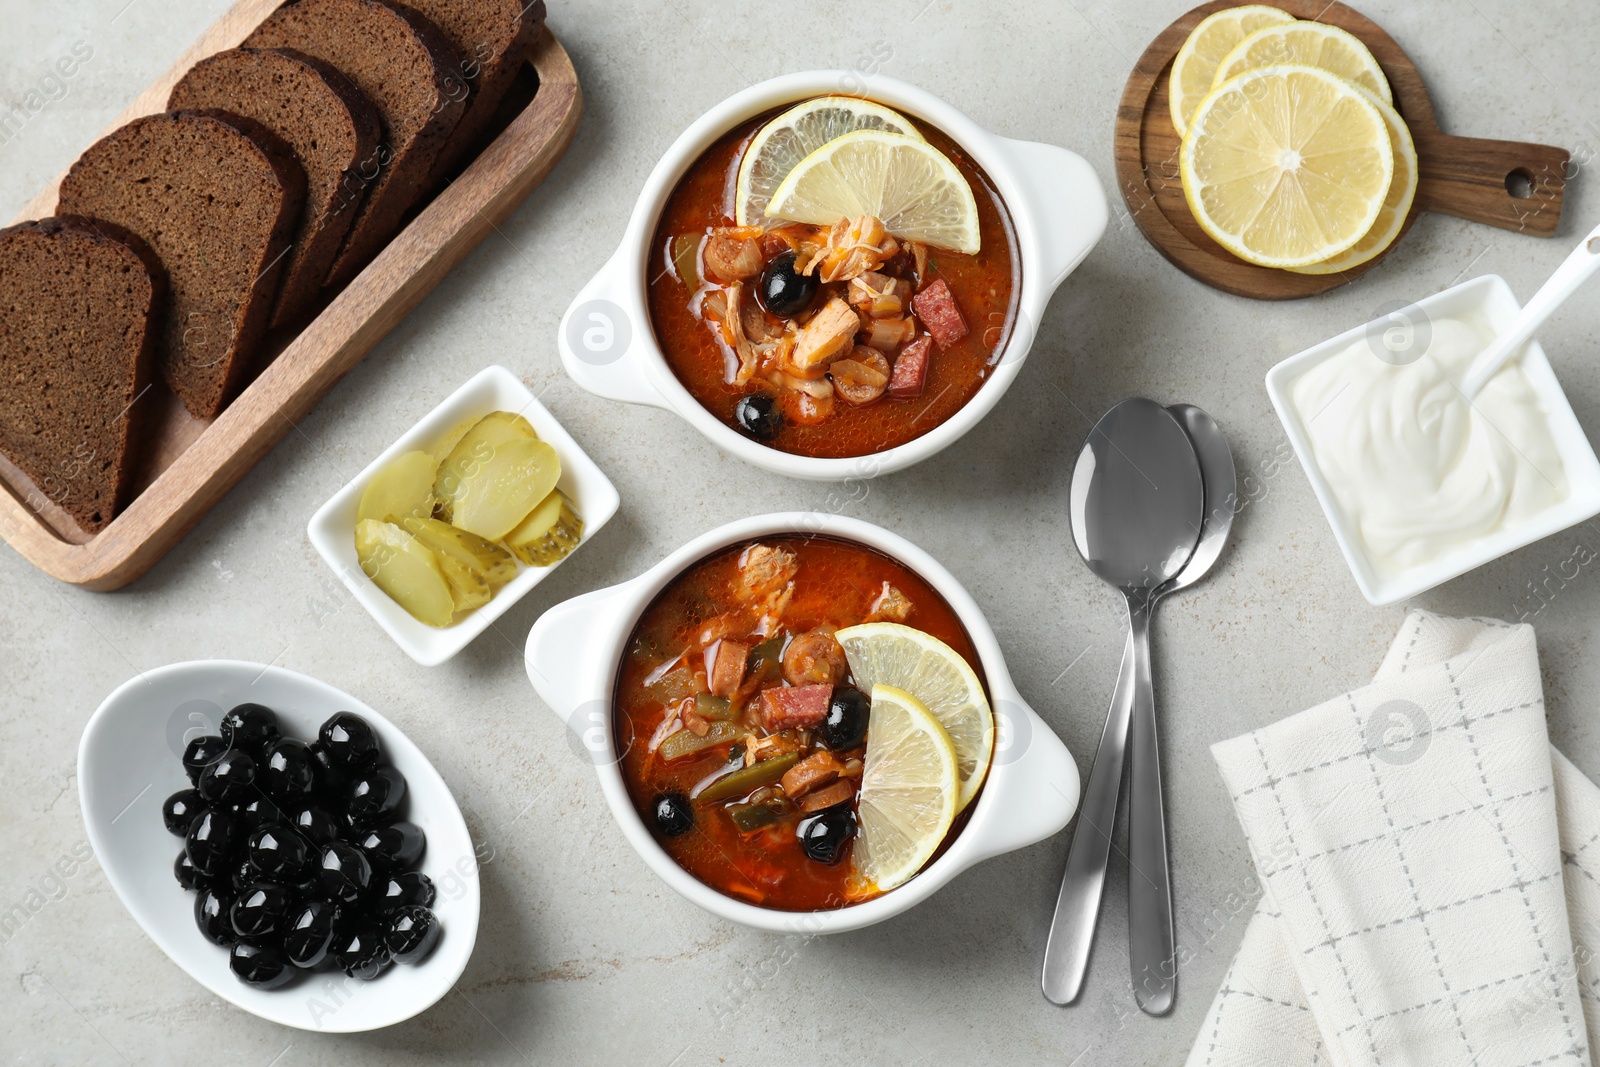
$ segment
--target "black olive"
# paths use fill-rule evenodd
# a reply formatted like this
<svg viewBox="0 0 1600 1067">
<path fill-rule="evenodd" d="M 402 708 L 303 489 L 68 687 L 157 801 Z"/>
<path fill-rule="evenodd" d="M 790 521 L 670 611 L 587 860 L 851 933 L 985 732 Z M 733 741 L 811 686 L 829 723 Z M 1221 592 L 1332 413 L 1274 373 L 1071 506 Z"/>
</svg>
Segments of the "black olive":
<svg viewBox="0 0 1600 1067">
<path fill-rule="evenodd" d="M 377 977 L 394 961 L 385 945 L 386 924 L 372 917 L 360 917 L 335 937 L 334 954 L 336 965 L 352 977 L 369 980 Z"/>
<path fill-rule="evenodd" d="M 407 905 L 431 906 L 436 897 L 436 890 L 430 878 L 420 872 L 408 871 L 392 874 L 380 880 L 372 898 L 373 906 L 381 912 Z"/>
<path fill-rule="evenodd" d="M 304 837 L 283 823 L 263 826 L 250 835 L 247 846 L 249 862 L 262 875 L 271 880 L 285 883 L 296 882 L 303 878 L 312 855 L 312 848 Z"/>
<path fill-rule="evenodd" d="M 356 903 L 366 894 L 373 880 L 373 874 L 370 862 L 361 850 L 348 842 L 334 841 L 323 848 L 318 875 L 321 887 L 328 897 L 335 901 L 348 904 Z"/>
<path fill-rule="evenodd" d="M 779 254 L 767 263 L 760 277 L 757 293 L 760 304 L 770 313 L 781 318 L 792 318 L 808 309 L 814 301 L 820 286 L 817 276 L 800 274 L 795 268 L 796 254 L 790 250 Z"/>
<path fill-rule="evenodd" d="M 204 769 L 219 760 L 229 749 L 228 743 L 217 735 L 203 735 L 188 742 L 181 756 L 181 761 L 192 783 L 198 783 L 200 776 Z"/>
<path fill-rule="evenodd" d="M 376 827 L 357 838 L 356 842 L 368 856 L 375 868 L 382 870 L 393 870 L 399 868 L 408 868 L 416 864 L 425 849 L 426 839 L 422 830 L 411 822 L 400 821 L 384 826 Z"/>
<path fill-rule="evenodd" d="M 283 738 L 267 747 L 260 770 L 262 784 L 267 793 L 284 803 L 289 804 L 304 801 L 312 793 L 315 782 L 315 766 L 306 744 L 298 740 Z"/>
<path fill-rule="evenodd" d="M 843 856 L 844 846 L 855 833 L 857 826 L 854 814 L 847 804 L 840 804 L 823 810 L 800 821 L 797 828 L 797 835 L 807 856 L 813 860 L 830 865 L 837 863 Z"/>
<path fill-rule="evenodd" d="M 176 879 L 185 890 L 197 890 L 207 887 L 211 880 L 197 871 L 188 857 L 187 850 L 181 850 L 178 855 L 174 864 L 174 874 Z"/>
<path fill-rule="evenodd" d="M 230 907 L 230 921 L 237 935 L 245 939 L 256 940 L 266 938 L 281 931 L 287 922 L 293 902 L 291 894 L 285 886 L 275 882 L 257 881 L 241 889 Z"/>
<path fill-rule="evenodd" d="M 227 875 L 228 885 L 235 894 L 261 878 L 261 874 L 250 862 L 247 857 L 237 861 Z"/>
<path fill-rule="evenodd" d="M 220 725 L 220 733 L 232 748 L 259 756 L 282 735 L 275 713 L 261 704 L 246 703 L 237 706 L 224 715 Z"/>
<path fill-rule="evenodd" d="M 290 966 L 283 953 L 274 948 L 241 941 L 233 946 L 230 952 L 230 970 L 244 983 L 263 989 L 275 989 L 288 983 L 296 973 Z"/>
<path fill-rule="evenodd" d="M 256 795 L 257 764 L 250 755 L 236 750 L 231 750 L 202 772 L 198 787 L 200 794 L 212 804 L 246 803 Z"/>
<path fill-rule="evenodd" d="M 246 838 L 246 829 L 241 819 L 230 812 L 212 809 L 197 817 L 186 835 L 186 852 L 194 868 L 203 876 L 218 877 L 224 875 L 238 856 Z"/>
<path fill-rule="evenodd" d="M 319 741 L 328 755 L 338 764 L 357 772 L 368 770 L 377 764 L 380 754 L 378 739 L 371 726 L 361 717 L 349 712 L 340 712 L 326 720 L 319 729 Z"/>
<path fill-rule="evenodd" d="M 322 807 L 315 805 L 308 805 L 298 810 L 287 820 L 290 826 L 315 845 L 321 846 L 326 845 L 340 836 L 343 828 L 341 821 Z"/>
<path fill-rule="evenodd" d="M 318 967 L 328 958 L 336 931 L 341 922 L 342 910 L 339 905 L 323 900 L 311 900 L 303 903 L 292 915 L 286 927 L 283 938 L 284 951 L 289 962 L 297 968 L 308 969 Z"/>
<path fill-rule="evenodd" d="M 259 793 L 240 804 L 234 805 L 232 810 L 240 817 L 251 831 L 265 825 L 286 822 L 286 814 L 275 802 Z"/>
<path fill-rule="evenodd" d="M 773 397 L 762 394 L 752 394 L 740 399 L 735 408 L 735 419 L 740 429 L 755 439 L 765 441 L 774 438 L 782 426 L 782 416 Z"/>
<path fill-rule="evenodd" d="M 833 691 L 826 717 L 821 726 L 821 734 L 825 744 L 832 750 L 841 751 L 857 747 L 865 740 L 870 716 L 870 699 L 858 689 L 841 687 Z"/>
<path fill-rule="evenodd" d="M 351 771 L 333 757 L 321 741 L 316 741 L 307 746 L 307 753 L 312 762 L 314 774 L 314 795 L 331 804 L 341 805 L 347 793 L 351 775 Z"/>
<path fill-rule="evenodd" d="M 668 792 L 657 795 L 652 802 L 652 812 L 658 829 L 664 837 L 673 837 L 681 835 L 693 827 L 695 819 L 689 799 L 682 793 Z"/>
<path fill-rule="evenodd" d="M 405 779 L 396 768 L 385 766 L 370 770 L 352 782 L 347 799 L 347 812 L 352 826 L 363 827 L 386 822 L 395 818 L 406 793 Z"/>
<path fill-rule="evenodd" d="M 404 964 L 417 964 L 430 954 L 440 937 L 440 927 L 434 913 L 425 906 L 413 905 L 400 908 L 389 917 L 384 946 L 395 961 Z"/>
<path fill-rule="evenodd" d="M 228 945 L 234 942 L 237 936 L 230 921 L 229 914 L 233 899 L 231 892 L 207 886 L 199 891 L 194 904 L 194 914 L 197 927 L 208 940 L 220 945 Z"/>
<path fill-rule="evenodd" d="M 195 818 L 210 807 L 196 789 L 185 789 L 171 795 L 163 802 L 162 815 L 164 824 L 169 833 L 182 837 L 186 836 L 189 828 Z"/>
</svg>

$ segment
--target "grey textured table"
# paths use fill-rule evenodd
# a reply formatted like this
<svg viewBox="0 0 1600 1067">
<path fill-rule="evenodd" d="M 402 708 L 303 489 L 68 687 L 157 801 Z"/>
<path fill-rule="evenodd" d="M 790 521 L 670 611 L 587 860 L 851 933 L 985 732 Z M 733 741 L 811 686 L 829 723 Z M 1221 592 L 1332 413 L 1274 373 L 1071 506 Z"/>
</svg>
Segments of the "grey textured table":
<svg viewBox="0 0 1600 1067">
<path fill-rule="evenodd" d="M 587 762 L 575 756 L 524 678 L 520 644 L 540 611 L 566 597 L 632 576 L 696 533 L 746 513 L 836 504 L 838 490 L 771 477 L 723 456 L 675 416 L 598 401 L 567 381 L 554 350 L 556 324 L 570 297 L 611 252 L 645 174 L 680 129 L 728 93 L 788 69 L 866 64 L 936 92 L 997 133 L 1064 144 L 1087 156 L 1110 190 L 1112 117 L 1126 74 L 1149 39 L 1189 5 L 1181 0 L 751 4 L 551 0 L 552 20 L 578 67 L 589 105 L 577 143 L 549 180 L 143 580 L 117 595 L 65 588 L 0 548 L 0 909 L 21 905 L 26 921 L 0 934 L 0 1054 L 15 1064 L 187 1064 L 636 1063 L 654 1066 L 762 1062 L 1168 1064 L 1185 1056 L 1257 898 L 1256 878 L 1207 747 L 1366 681 L 1404 614 L 1362 601 L 1268 404 L 1261 378 L 1272 362 L 1368 318 L 1382 305 L 1431 293 L 1473 274 L 1502 273 L 1525 299 L 1600 215 L 1591 173 L 1569 186 L 1562 236 L 1547 241 L 1425 215 L 1397 251 L 1356 285 L 1312 301 L 1268 305 L 1225 296 L 1182 276 L 1144 242 L 1117 200 L 1104 241 L 1056 296 L 1021 379 L 982 426 L 932 462 L 869 484 L 843 510 L 902 532 L 944 561 L 985 607 L 1021 689 L 1089 769 L 1122 647 L 1121 604 L 1082 567 L 1068 541 L 1065 498 L 1071 463 L 1094 415 L 1130 393 L 1205 406 L 1230 434 L 1247 496 L 1234 546 L 1209 582 L 1167 603 L 1157 624 L 1158 687 L 1183 971 L 1175 1014 L 1157 1021 L 1136 1012 L 1126 974 L 1125 877 L 1114 870 L 1087 992 L 1078 1007 L 1055 1009 L 1037 991 L 1043 939 L 1067 845 L 1066 835 L 976 867 L 915 911 L 863 932 L 810 942 L 762 936 L 706 916 L 659 884 L 614 827 Z M 75 776 L 77 737 L 100 699 L 139 669 L 206 656 L 270 661 L 323 678 L 385 711 L 424 749 L 456 792 L 482 853 L 483 922 L 475 955 L 455 992 L 420 1018 L 385 1031 L 343 1038 L 281 1029 L 232 1008 L 191 981 L 140 932 L 86 854 Z M 303 529 L 314 508 L 461 381 L 493 361 L 521 374 L 621 489 L 622 512 L 595 540 L 452 663 L 430 671 L 408 662 L 313 554 Z M 1584 164 L 1600 150 L 1600 11 L 1591 0 L 1361 0 L 1422 68 L 1447 131 L 1567 145 Z M 223 0 L 0 0 L 0 101 L 9 107 L 37 91 L 45 106 L 0 131 L 0 217 L 9 217 L 227 6 Z M 1600 525 L 1545 540 L 1417 600 L 1445 613 L 1532 617 L 1539 631 L 1553 738 L 1587 772 L 1600 773 L 1593 723 L 1600 669 L 1592 648 L 1600 579 L 1568 562 L 1579 543 L 1600 554 Z M 1572 302 L 1541 335 L 1580 419 L 1600 440 L 1600 300 Z M 81 41 L 93 54 L 69 81 L 51 81 L 53 63 Z"/>
</svg>

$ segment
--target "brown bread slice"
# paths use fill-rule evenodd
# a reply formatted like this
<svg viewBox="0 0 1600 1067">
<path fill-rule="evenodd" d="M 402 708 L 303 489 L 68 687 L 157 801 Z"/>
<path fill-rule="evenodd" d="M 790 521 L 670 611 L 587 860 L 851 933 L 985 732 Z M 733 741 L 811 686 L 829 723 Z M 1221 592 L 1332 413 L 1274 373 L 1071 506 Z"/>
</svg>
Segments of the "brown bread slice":
<svg viewBox="0 0 1600 1067">
<path fill-rule="evenodd" d="M 545 0 L 404 0 L 411 7 L 434 22 L 452 42 L 463 61 L 458 73 L 470 91 L 463 117 L 443 149 L 434 168 L 434 186 L 444 180 L 481 137 L 524 62 L 546 16 Z"/>
<path fill-rule="evenodd" d="M 370 159 L 379 142 L 382 128 L 375 108 L 348 79 L 329 63 L 289 50 L 233 49 L 208 57 L 191 68 L 175 86 L 168 100 L 168 110 L 216 108 L 254 119 L 280 137 L 292 150 L 306 173 L 306 203 L 286 266 L 270 326 L 293 325 L 310 316 L 322 285 L 358 211 L 361 185 L 356 176 L 361 162 Z"/>
<path fill-rule="evenodd" d="M 350 280 L 376 255 L 399 228 L 405 212 L 426 192 L 434 163 L 465 109 L 465 88 L 454 76 L 461 60 L 440 30 L 423 16 L 403 6 L 375 0 L 294 0 L 275 11 L 243 43 L 250 48 L 291 48 L 330 63 L 347 76 L 374 104 L 385 126 L 384 142 L 375 158 L 378 168 L 363 166 L 360 173 L 372 183 L 344 245 L 335 260 L 327 284 L 337 288 Z"/>
<path fill-rule="evenodd" d="M 166 268 L 172 300 L 158 346 L 158 366 L 165 381 L 194 416 L 208 419 L 220 413 L 255 368 L 252 360 L 270 313 L 277 286 L 304 199 L 305 178 L 289 147 L 255 121 L 218 111 L 191 111 L 144 116 L 113 132 L 84 152 L 61 183 L 57 214 L 83 214 L 123 226 L 148 242 Z"/>
<path fill-rule="evenodd" d="M 40 493 L 70 514 L 86 532 L 101 531 L 131 498 L 133 473 L 146 430 L 155 343 L 166 292 L 162 265 L 144 241 L 117 226 L 78 217 L 57 217 L 0 229 L 0 450 L 33 481 Z"/>
</svg>

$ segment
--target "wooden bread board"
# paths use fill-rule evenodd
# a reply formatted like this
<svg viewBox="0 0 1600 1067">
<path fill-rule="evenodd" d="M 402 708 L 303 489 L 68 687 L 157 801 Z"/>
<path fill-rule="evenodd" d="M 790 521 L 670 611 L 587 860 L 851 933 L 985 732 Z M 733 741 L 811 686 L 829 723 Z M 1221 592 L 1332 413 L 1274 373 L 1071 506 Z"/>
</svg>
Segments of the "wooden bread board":
<svg viewBox="0 0 1600 1067">
<path fill-rule="evenodd" d="M 1402 48 L 1378 25 L 1338 0 L 1266 0 L 1295 17 L 1336 26 L 1358 37 L 1379 61 L 1394 93 L 1396 109 L 1410 128 L 1419 158 L 1419 188 L 1403 230 L 1385 253 L 1342 273 L 1311 275 L 1257 266 L 1236 258 L 1206 235 L 1194 220 L 1185 199 L 1178 171 L 1180 141 L 1169 114 L 1169 76 L 1173 59 L 1196 25 L 1215 11 L 1240 5 L 1234 0 L 1213 0 L 1186 13 L 1161 33 L 1138 60 L 1126 84 L 1115 123 L 1114 155 L 1119 186 L 1129 214 L 1146 237 L 1166 259 L 1196 279 L 1232 294 L 1260 299 L 1289 299 L 1319 294 L 1351 281 L 1373 267 L 1404 238 L 1420 211 L 1438 212 L 1536 236 L 1553 236 L 1559 223 L 1570 154 L 1565 149 L 1537 144 L 1453 136 L 1442 132 L 1421 74 Z"/>
<path fill-rule="evenodd" d="M 493 139 L 311 323 L 289 336 L 268 336 L 264 355 L 278 352 L 266 369 L 214 420 L 194 420 L 163 387 L 151 390 L 159 409 L 142 464 L 137 497 L 96 536 L 86 535 L 50 496 L 2 456 L 0 462 L 0 536 L 35 566 L 59 580 L 97 590 L 119 589 L 150 569 L 549 173 L 574 138 L 582 113 L 582 94 L 574 68 L 558 40 L 545 27 L 494 126 Z M 105 132 L 138 117 L 163 111 L 172 86 L 200 59 L 239 45 L 282 0 L 238 0 L 165 74 L 141 93 Z M 62 174 L 28 203 L 14 223 L 52 215 Z"/>
</svg>

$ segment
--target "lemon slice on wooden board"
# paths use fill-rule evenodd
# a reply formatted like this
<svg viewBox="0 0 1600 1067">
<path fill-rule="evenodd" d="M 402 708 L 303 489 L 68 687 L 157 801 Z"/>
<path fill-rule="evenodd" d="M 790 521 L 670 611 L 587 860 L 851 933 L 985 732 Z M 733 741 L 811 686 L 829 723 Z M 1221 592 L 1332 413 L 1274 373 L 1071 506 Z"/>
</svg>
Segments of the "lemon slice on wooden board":
<svg viewBox="0 0 1600 1067">
<path fill-rule="evenodd" d="M 1418 188 L 1420 171 L 1416 149 L 1408 127 L 1394 109 L 1368 90 L 1362 89 L 1383 117 L 1388 128 L 1394 159 L 1394 175 L 1388 193 L 1372 228 L 1350 249 L 1322 262 L 1288 269 L 1305 274 L 1325 274 L 1341 272 L 1365 263 L 1380 254 L 1396 240 L 1404 226 Z"/>
<path fill-rule="evenodd" d="M 1388 104 L 1393 104 L 1392 90 L 1379 64 L 1368 48 L 1355 36 L 1337 27 L 1312 21 L 1296 21 L 1291 23 L 1267 26 L 1245 37 L 1220 63 L 1213 80 L 1213 89 L 1247 71 L 1271 66 L 1300 65 L 1321 69 L 1372 91 Z"/>
<path fill-rule="evenodd" d="M 912 694 L 890 685 L 872 686 L 867 745 L 857 806 L 858 834 L 851 853 L 855 872 L 871 881 L 879 891 L 889 891 L 911 878 L 934 854 L 955 820 L 960 792 L 956 753 L 948 735 L 930 710 Z"/>
<path fill-rule="evenodd" d="M 1179 169 L 1186 200 L 1197 223 L 1218 244 L 1245 261 L 1268 267 L 1288 268 L 1322 262 L 1351 248 L 1372 228 L 1383 207 L 1395 170 L 1388 126 L 1369 96 L 1347 81 L 1318 68 L 1285 65 L 1249 71 L 1215 89 L 1198 108 L 1180 150 Z"/>
<path fill-rule="evenodd" d="M 1295 22 L 1295 17 L 1277 8 L 1264 5 L 1247 5 L 1218 11 L 1202 20 L 1185 41 L 1174 60 L 1169 82 L 1171 115 L 1174 126 L 1181 138 L 1186 132 L 1192 115 L 1214 86 L 1217 69 L 1232 50 L 1249 35 L 1265 27 Z"/>
<path fill-rule="evenodd" d="M 799 162 L 836 137 L 862 129 L 882 130 L 921 140 L 923 136 L 908 119 L 891 109 L 864 99 L 844 96 L 826 96 L 804 101 L 767 122 L 754 136 L 743 152 L 736 180 L 735 215 L 739 226 L 766 226 L 774 223 L 764 213 L 773 192 Z"/>
<path fill-rule="evenodd" d="M 839 630 L 835 636 L 845 651 L 855 683 L 868 692 L 880 684 L 911 692 L 936 718 L 947 732 L 956 753 L 961 786 L 957 810 L 963 810 L 980 788 L 990 767 L 994 741 L 994 720 L 986 696 L 975 672 L 960 654 L 935 637 L 912 627 L 893 623 L 868 623 Z"/>
<path fill-rule="evenodd" d="M 969 183 L 945 154 L 923 140 L 874 130 L 862 130 L 833 139 L 798 163 L 775 191 L 766 211 L 774 219 L 829 226 L 841 219 L 870 215 L 879 218 L 891 235 L 967 254 L 979 252 L 981 241 L 976 202 Z"/>
</svg>

